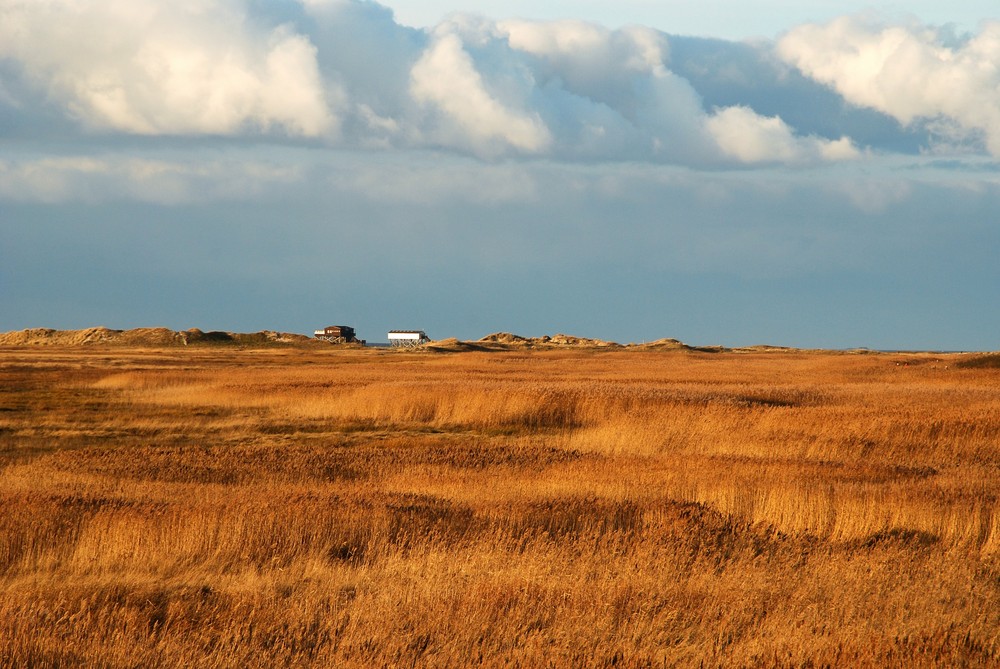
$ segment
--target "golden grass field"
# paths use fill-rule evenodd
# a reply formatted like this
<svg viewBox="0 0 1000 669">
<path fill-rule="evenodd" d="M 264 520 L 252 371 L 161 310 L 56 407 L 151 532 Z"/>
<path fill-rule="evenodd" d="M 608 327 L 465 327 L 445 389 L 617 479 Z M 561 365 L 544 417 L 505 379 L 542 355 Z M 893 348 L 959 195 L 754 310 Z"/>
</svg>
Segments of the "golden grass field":
<svg viewBox="0 0 1000 669">
<path fill-rule="evenodd" d="M 598 350 L 525 350 L 443 353 L 324 348 L 120 348 L 50 346 L 0 348 L 0 664 L 13 667 L 643 667 L 998 666 L 1000 662 L 1000 371 L 995 357 L 966 355 Z"/>
</svg>

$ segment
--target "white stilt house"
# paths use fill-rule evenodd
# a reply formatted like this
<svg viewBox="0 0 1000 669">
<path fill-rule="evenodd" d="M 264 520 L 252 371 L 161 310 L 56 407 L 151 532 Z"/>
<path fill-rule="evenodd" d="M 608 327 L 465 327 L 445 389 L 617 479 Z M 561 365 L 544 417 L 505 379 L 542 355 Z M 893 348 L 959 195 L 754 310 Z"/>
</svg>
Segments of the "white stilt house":
<svg viewBox="0 0 1000 669">
<path fill-rule="evenodd" d="M 393 330 L 388 333 L 388 340 L 391 347 L 396 348 L 414 348 L 431 341 L 424 331 L 413 330 Z"/>
</svg>

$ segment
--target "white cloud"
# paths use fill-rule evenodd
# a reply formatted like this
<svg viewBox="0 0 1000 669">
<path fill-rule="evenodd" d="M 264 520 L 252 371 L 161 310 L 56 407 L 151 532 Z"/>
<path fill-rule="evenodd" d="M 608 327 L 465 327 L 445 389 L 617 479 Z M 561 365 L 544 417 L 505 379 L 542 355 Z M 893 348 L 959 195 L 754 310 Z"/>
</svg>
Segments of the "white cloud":
<svg viewBox="0 0 1000 669">
<path fill-rule="evenodd" d="M 551 96 L 560 93 L 567 93 L 583 103 L 576 108 L 601 105 L 620 115 L 622 120 L 635 125 L 639 108 L 655 102 L 642 96 L 650 91 L 646 84 L 655 79 L 661 84 L 670 76 L 665 64 L 669 50 L 666 36 L 650 29 L 633 27 L 613 31 L 594 24 L 568 20 L 549 22 L 511 20 L 498 23 L 496 28 L 516 54 L 527 54 L 540 88 Z M 696 97 L 688 87 L 682 85 L 671 92 L 669 97 L 683 104 L 687 103 L 686 97 L 690 97 L 697 107 Z M 677 116 L 669 109 L 662 109 L 667 116 Z"/>
<path fill-rule="evenodd" d="M 17 99 L 28 80 L 44 91 L 59 113 L 105 131 L 148 135 L 268 135 L 269 139 L 306 138 L 324 145 L 373 150 L 442 149 L 489 160 L 510 157 L 547 158 L 563 161 L 634 161 L 695 166 L 769 163 L 809 164 L 855 157 L 859 151 L 847 137 L 832 141 L 799 133 L 776 108 L 759 114 L 760 100 L 742 105 L 716 94 L 720 110 L 710 112 L 690 81 L 671 69 L 670 38 L 656 30 L 634 26 L 613 30 L 581 21 L 495 21 L 479 16 L 455 14 L 432 30 L 416 30 L 399 25 L 385 6 L 360 0 L 276 0 L 272 3 L 249 3 L 242 0 L 201 0 L 108 2 L 0 0 L 0 78 L 14 67 L 18 75 L 0 83 L 0 112 L 23 117 L 41 100 L 37 89 Z M 699 65 L 721 72 L 739 56 L 734 51 Z M 814 132 L 836 136 L 826 127 Z M 740 81 L 745 91 L 755 82 Z"/>
<path fill-rule="evenodd" d="M 315 49 L 308 39 L 282 26 L 267 29 L 253 25 L 242 3 L 231 1 L 180 0 L 169 3 L 147 0 L 123 2 L 95 2 L 7 0 L 0 5 L 0 56 L 17 60 L 29 76 L 41 84 L 75 116 L 91 126 L 138 134 L 231 134 L 253 129 L 266 131 L 277 128 L 292 135 L 317 136 L 333 132 L 337 128 L 316 63 Z"/>
<path fill-rule="evenodd" d="M 505 35 L 511 47 L 546 59 L 573 83 L 582 84 L 589 80 L 602 79 L 623 72 L 662 73 L 669 51 L 666 36 L 654 30 L 638 26 L 632 26 L 613 31 L 598 25 L 574 20 L 544 22 L 517 20 L 508 20 L 497 23 L 498 30 Z"/>
<path fill-rule="evenodd" d="M 631 27 L 615 30 L 580 21 L 541 22 L 510 20 L 496 24 L 496 29 L 512 51 L 512 57 L 525 59 L 537 82 L 538 104 L 555 138 L 553 152 L 557 155 L 582 159 L 634 159 L 684 163 L 704 161 L 711 142 L 702 129 L 703 112 L 699 98 L 688 83 L 667 70 L 669 47 L 666 35 L 647 28 Z"/>
<path fill-rule="evenodd" d="M 86 184 L 106 177 L 110 169 L 109 165 L 104 161 L 91 158 L 90 157 L 58 157 L 21 161 L 0 161 L 0 198 L 9 201 L 41 202 L 50 203 L 85 199 L 87 194 Z"/>
<path fill-rule="evenodd" d="M 994 156 L 1000 153 L 1000 21 L 983 22 L 978 34 L 958 43 L 946 32 L 918 25 L 883 25 L 864 16 L 842 17 L 824 25 L 804 25 L 790 31 L 778 44 L 779 55 L 807 75 L 834 88 L 850 102 L 889 114 L 903 124 L 913 124 L 923 120 L 941 120 L 932 129 L 946 128 L 949 142 L 961 134 L 966 139 L 982 134 L 988 149 Z"/>
<path fill-rule="evenodd" d="M 176 204 L 212 201 L 253 199 L 276 189 L 283 189 L 302 180 L 304 172 L 296 166 L 269 163 L 240 156 L 229 159 L 202 156 L 189 162 L 143 157 L 132 154 L 115 154 L 98 158 L 83 156 L 66 156 L 43 158 L 28 158 L 0 161 L 0 200 L 12 202 L 101 202 L 124 200 L 164 204 Z"/>
<path fill-rule="evenodd" d="M 833 141 L 812 137 L 797 137 L 786 123 L 777 117 L 762 117 L 747 107 L 735 106 L 719 110 L 705 121 L 707 128 L 723 153 L 744 163 L 808 163 L 829 160 L 845 160 L 859 157 L 860 153 L 848 137 Z"/>
<path fill-rule="evenodd" d="M 607 47 L 610 30 L 598 25 L 582 21 L 570 20 L 556 21 L 545 23 L 536 21 L 516 20 L 499 21 L 498 27 L 507 37 L 512 47 L 516 49 L 539 55 L 569 55 L 582 52 L 592 52 L 596 49 L 603 49 Z"/>
<path fill-rule="evenodd" d="M 524 101 L 505 102 L 487 88 L 487 84 L 457 34 L 445 28 L 437 37 L 412 69 L 411 93 L 418 102 L 437 108 L 453 125 L 451 129 L 440 128 L 436 135 L 446 141 L 466 142 L 474 152 L 486 155 L 500 154 L 506 146 L 525 153 L 539 153 L 549 146 L 551 139 L 547 128 L 537 115 L 515 105 Z M 526 95 L 528 90 L 515 90 L 516 94 Z"/>
</svg>

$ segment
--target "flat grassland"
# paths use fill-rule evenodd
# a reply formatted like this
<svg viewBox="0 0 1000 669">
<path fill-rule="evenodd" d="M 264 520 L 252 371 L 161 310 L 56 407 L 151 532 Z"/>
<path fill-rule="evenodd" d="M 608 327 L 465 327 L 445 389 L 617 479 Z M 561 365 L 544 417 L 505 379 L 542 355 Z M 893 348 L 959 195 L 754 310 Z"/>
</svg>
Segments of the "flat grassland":
<svg viewBox="0 0 1000 669">
<path fill-rule="evenodd" d="M 1000 372 L 992 356 L 775 352 L 535 350 L 447 353 L 322 349 L 12 347 L 0 350 L 0 651 L 4 666 L 44 667 L 501 666 L 996 666 L 1000 659 Z"/>
</svg>

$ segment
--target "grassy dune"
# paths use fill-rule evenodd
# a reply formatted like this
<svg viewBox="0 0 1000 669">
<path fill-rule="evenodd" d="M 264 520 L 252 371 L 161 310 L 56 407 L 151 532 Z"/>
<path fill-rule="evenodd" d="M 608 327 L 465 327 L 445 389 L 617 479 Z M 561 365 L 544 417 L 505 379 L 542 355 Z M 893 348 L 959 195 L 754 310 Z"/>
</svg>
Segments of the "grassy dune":
<svg viewBox="0 0 1000 669">
<path fill-rule="evenodd" d="M 436 354 L 357 350 L 89 349 L 56 347 L 0 349 L 0 654 L 5 666 L 55 667 L 488 666 L 996 666 L 1000 659 L 1000 373 L 989 356 L 559 350 Z"/>
</svg>

